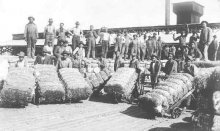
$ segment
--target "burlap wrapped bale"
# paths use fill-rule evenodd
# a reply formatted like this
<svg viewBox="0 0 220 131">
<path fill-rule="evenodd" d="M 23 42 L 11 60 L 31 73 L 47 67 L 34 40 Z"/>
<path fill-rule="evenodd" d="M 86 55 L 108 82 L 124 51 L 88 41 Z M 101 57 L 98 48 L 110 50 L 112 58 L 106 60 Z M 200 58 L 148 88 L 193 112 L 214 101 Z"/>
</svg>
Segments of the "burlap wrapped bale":
<svg viewBox="0 0 220 131">
<path fill-rule="evenodd" d="M 206 89 L 210 79 L 211 74 L 213 73 L 216 68 L 214 67 L 210 68 L 199 68 L 198 74 L 195 75 L 195 78 L 193 83 L 195 87 L 195 88 L 197 91 L 198 93 L 201 89 L 202 90 Z"/>
<path fill-rule="evenodd" d="M 215 114 L 216 114 L 220 115 L 220 91 L 215 91 L 213 94 L 212 98 L 213 106 Z"/>
<path fill-rule="evenodd" d="M 159 113 L 163 110 L 161 109 L 167 109 L 169 106 L 167 99 L 162 95 L 155 92 L 152 92 L 145 94 L 141 96 L 138 98 L 139 102 L 139 107 L 140 107 L 145 111 L 149 113 L 152 111 L 157 112 L 155 113 Z"/>
<path fill-rule="evenodd" d="M 160 85 L 164 86 L 168 86 L 168 87 L 173 89 L 175 92 L 175 94 L 170 94 L 175 96 L 172 96 L 176 99 L 174 100 L 178 100 L 184 95 L 183 91 L 183 88 L 181 87 L 182 86 L 175 83 L 164 81 L 166 82 L 161 82 L 157 85 L 161 86 Z"/>
<path fill-rule="evenodd" d="M 212 92 L 219 91 L 220 91 L 220 66 L 219 68 L 215 68 L 215 69 L 211 76 L 210 77 L 210 81 L 208 85 L 210 88 L 210 90 L 214 91 Z"/>
<path fill-rule="evenodd" d="M 41 97 L 40 98 L 40 103 L 60 103 L 64 101 L 65 99 L 65 91 L 63 86 L 58 76 L 56 69 L 56 67 L 52 65 L 35 65 L 35 69 L 37 80 L 38 87 L 39 89 L 39 93 Z"/>
<path fill-rule="evenodd" d="M 193 64 L 195 64 L 197 67 L 202 68 L 207 68 L 220 66 L 220 61 L 194 61 Z"/>
<path fill-rule="evenodd" d="M 146 101 L 140 103 L 140 107 L 141 107 L 148 110 L 157 112 L 162 113 L 162 111 L 167 109 L 172 105 L 185 96 L 192 88 L 193 79 L 189 76 L 181 74 L 174 74 L 176 75 L 171 75 L 169 78 L 164 81 L 160 81 L 157 85 L 154 90 L 151 91 L 145 95 L 138 97 L 140 98 L 139 101 Z M 162 108 L 163 109 L 159 110 L 161 106 Z M 152 94 L 154 94 L 154 97 L 152 97 Z M 163 99 L 160 97 L 163 96 Z M 142 104 L 146 104 L 147 105 L 142 105 Z M 147 107 L 145 106 L 150 105 Z M 192 87 L 187 87 L 190 86 Z M 155 95 L 156 94 L 158 95 Z"/>
<path fill-rule="evenodd" d="M 66 98 L 71 101 L 74 102 L 78 102 L 78 101 L 87 99 L 91 94 L 92 92 L 92 90 L 89 85 L 86 81 L 81 75 L 80 73 L 77 69 L 69 68 L 64 68 L 59 70 L 60 77 L 62 80 L 65 86 L 66 94 Z"/>
<path fill-rule="evenodd" d="M 160 89 L 161 90 L 168 91 L 170 95 L 173 99 L 173 101 L 178 99 L 178 94 L 176 90 L 172 88 L 168 87 L 170 86 L 163 85 L 159 85 L 154 88 L 156 89 Z M 172 95 L 171 96 L 171 94 L 172 94 Z"/>
<path fill-rule="evenodd" d="M 35 83 L 35 78 L 33 74 L 33 69 L 25 68 L 10 68 L 5 82 L 4 83 L 3 88 L 0 95 L 1 99 L 1 105 L 5 107 L 23 107 L 27 105 L 29 101 L 30 102 L 31 102 L 33 95 L 34 97 Z"/>
<path fill-rule="evenodd" d="M 98 80 L 100 85 L 104 84 L 105 81 L 103 80 L 100 74 L 101 73 L 97 73 L 95 74 L 97 79 Z"/>
<path fill-rule="evenodd" d="M 99 72 L 103 80 L 106 81 L 109 79 L 108 75 L 103 71 L 101 71 Z"/>
<path fill-rule="evenodd" d="M 168 104 L 170 105 L 174 104 L 174 102 L 173 98 L 168 91 L 159 89 L 156 89 L 151 92 L 159 94 L 161 95 L 165 97 L 166 97 Z"/>
<path fill-rule="evenodd" d="M 214 131 L 220 131 L 220 116 L 218 115 L 214 115 L 213 119 L 212 120 L 212 125 L 211 130 Z"/>
<path fill-rule="evenodd" d="M 112 76 L 105 86 L 104 89 L 105 92 L 109 94 L 111 94 L 116 93 L 121 94 L 126 97 L 129 96 L 132 92 L 138 76 L 134 68 L 119 68 Z"/>
<path fill-rule="evenodd" d="M 188 88 L 185 83 L 181 80 L 179 79 L 169 78 L 165 81 L 168 82 L 172 83 L 174 87 L 178 87 L 178 89 L 182 89 L 182 91 L 179 97 L 182 98 L 184 94 L 185 96 L 186 92 L 187 94 L 189 90 L 188 89 Z"/>
<path fill-rule="evenodd" d="M 104 68 L 103 70 L 106 74 L 108 77 L 108 79 L 111 75 L 111 71 L 107 68 Z"/>
</svg>

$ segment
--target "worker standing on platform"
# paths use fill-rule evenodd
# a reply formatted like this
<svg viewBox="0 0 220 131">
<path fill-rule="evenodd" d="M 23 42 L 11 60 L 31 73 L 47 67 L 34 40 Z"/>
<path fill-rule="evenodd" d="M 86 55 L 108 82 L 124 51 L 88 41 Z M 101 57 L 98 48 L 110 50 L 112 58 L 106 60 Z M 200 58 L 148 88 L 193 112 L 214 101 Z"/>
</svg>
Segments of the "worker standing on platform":
<svg viewBox="0 0 220 131">
<path fill-rule="evenodd" d="M 110 36 L 108 32 L 108 29 L 107 28 L 103 28 L 104 32 L 101 32 L 100 35 L 100 41 L 102 48 L 102 56 L 103 58 L 107 58 L 108 49 L 109 49 Z"/>
<path fill-rule="evenodd" d="M 158 58 L 157 54 L 152 54 L 151 58 L 152 62 L 150 64 L 150 68 L 148 69 L 151 75 L 151 83 L 153 90 L 154 88 L 158 82 L 158 78 L 161 68 L 161 63 L 158 59 Z"/>
<path fill-rule="evenodd" d="M 73 35 L 72 40 L 72 50 L 75 50 L 78 46 L 79 48 L 80 41 L 80 37 L 82 37 L 83 33 L 80 27 L 78 26 L 80 25 L 79 21 L 76 21 L 75 25 L 76 25 L 71 31 Z"/>
<path fill-rule="evenodd" d="M 189 31 L 188 27 L 187 23 L 185 28 L 187 29 L 183 29 L 182 28 L 181 35 L 177 37 L 175 37 L 175 32 L 173 35 L 173 40 L 175 41 L 179 40 L 179 47 L 181 50 L 181 54 L 183 58 L 184 56 L 184 52 L 186 45 L 187 47 L 186 38 L 187 36 Z"/>
<path fill-rule="evenodd" d="M 203 56 L 203 59 L 206 61 L 208 61 L 208 49 L 212 39 L 212 32 L 211 28 L 207 27 L 208 23 L 207 21 L 203 21 L 201 22 L 202 28 L 200 35 L 200 39 L 199 44 L 198 46 Z"/>
<path fill-rule="evenodd" d="M 212 50 L 212 54 L 211 52 L 212 55 L 211 58 L 215 61 L 216 61 L 218 49 L 219 47 L 219 41 L 217 40 L 217 36 L 215 35 L 214 34 L 213 39 L 211 43 L 209 48 L 213 49 Z"/>
<path fill-rule="evenodd" d="M 136 54 L 135 57 L 137 57 L 137 52 L 138 54 L 137 50 L 138 52 L 138 41 L 136 33 L 134 36 L 133 34 L 133 38 L 131 48 L 131 54 L 130 58 L 132 59 L 134 54 Z"/>
<path fill-rule="evenodd" d="M 141 33 L 140 32 L 138 39 L 138 59 L 142 61 L 144 61 L 146 53 L 146 43 L 144 37 L 145 36 Z"/>
<path fill-rule="evenodd" d="M 153 42 L 151 36 L 148 36 L 148 40 L 146 41 L 147 51 L 147 59 L 150 60 L 151 55 L 152 55 L 154 50 L 152 49 L 154 49 L 153 46 Z"/>
<path fill-rule="evenodd" d="M 132 38 L 128 33 L 126 30 L 125 34 L 124 39 L 125 37 L 125 42 L 122 46 L 122 54 L 121 52 L 122 58 L 123 56 L 125 61 L 128 57 L 128 54 L 129 46 L 132 40 Z"/>
<path fill-rule="evenodd" d="M 57 39 L 58 40 L 57 43 L 58 46 L 61 46 L 64 41 L 66 41 L 66 33 L 69 32 L 65 29 L 64 28 L 64 23 L 60 23 L 60 27 L 61 28 L 57 29 L 56 33 Z"/>
<path fill-rule="evenodd" d="M 25 27 L 24 36 L 25 40 L 27 43 L 27 55 L 29 58 L 33 58 L 34 60 L 35 54 L 35 47 L 38 37 L 38 31 L 37 27 L 35 23 L 33 23 L 35 19 L 33 16 L 29 16 L 31 17 L 28 17 L 29 22 Z"/>
<path fill-rule="evenodd" d="M 87 58 L 90 58 L 90 54 L 92 51 L 92 58 L 95 59 L 95 49 L 96 39 L 98 36 L 95 30 L 94 31 L 94 26 L 92 25 L 90 25 L 90 30 L 89 30 L 87 35 L 86 38 L 87 36 L 88 47 Z"/>
<path fill-rule="evenodd" d="M 115 39 L 116 43 L 115 41 L 115 46 L 114 51 L 113 58 L 114 60 L 116 56 L 116 52 L 119 51 L 121 54 L 122 52 L 122 33 L 119 31 L 117 34 L 116 38 Z"/>
<path fill-rule="evenodd" d="M 44 31 L 44 35 L 45 41 L 44 45 L 48 45 L 49 40 L 51 43 L 52 41 L 52 47 L 54 45 L 54 41 L 56 34 L 56 30 L 54 25 L 53 24 L 53 20 L 51 17 L 49 20 L 49 24 L 45 27 Z"/>
<path fill-rule="evenodd" d="M 161 37 L 159 35 L 157 42 L 157 52 L 156 52 L 159 59 L 161 59 L 161 56 L 164 43 L 161 39 Z"/>
</svg>

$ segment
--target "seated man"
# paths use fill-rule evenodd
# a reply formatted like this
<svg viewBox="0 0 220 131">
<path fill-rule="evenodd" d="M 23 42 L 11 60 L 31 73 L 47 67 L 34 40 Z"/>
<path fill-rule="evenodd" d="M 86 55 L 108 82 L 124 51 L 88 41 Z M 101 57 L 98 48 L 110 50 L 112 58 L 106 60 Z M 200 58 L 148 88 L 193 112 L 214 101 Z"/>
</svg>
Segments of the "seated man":
<svg viewBox="0 0 220 131">
<path fill-rule="evenodd" d="M 70 58 L 69 57 L 69 52 L 68 51 L 64 51 L 63 50 L 61 59 L 59 59 L 57 65 L 57 69 L 66 68 L 72 68 L 72 62 Z"/>
<path fill-rule="evenodd" d="M 25 53 L 21 51 L 18 55 L 19 59 L 19 60 L 16 62 L 15 67 L 27 67 L 27 61 L 28 60 L 24 59 L 25 55 Z"/>
<path fill-rule="evenodd" d="M 73 51 L 73 55 L 77 55 L 80 60 L 81 58 L 81 60 L 85 58 L 85 49 L 83 47 L 83 43 L 81 42 L 79 46 L 80 47 L 78 47 Z"/>
<path fill-rule="evenodd" d="M 139 66 L 139 62 L 137 58 L 136 57 L 136 53 L 133 53 L 132 56 L 132 60 L 130 62 L 129 67 L 131 68 L 135 68 L 137 73 L 139 74 L 141 70 L 140 70 Z"/>
<path fill-rule="evenodd" d="M 196 75 L 198 70 L 196 66 L 193 64 L 191 64 L 191 61 L 194 59 L 190 56 L 189 55 L 186 59 L 186 64 L 184 66 L 184 71 L 183 69 L 184 73 L 187 73 L 193 76 L 195 76 Z"/>
<path fill-rule="evenodd" d="M 42 48 L 48 51 L 49 53 L 49 55 L 53 55 L 53 45 L 52 41 L 48 41 L 48 43 Z"/>
<path fill-rule="evenodd" d="M 156 54 L 152 54 L 151 59 L 152 61 L 150 65 L 150 68 L 148 69 L 150 73 L 151 77 L 151 83 L 153 90 L 155 86 L 158 82 L 158 76 L 161 69 L 161 63 L 158 59 L 157 55 Z"/>
<path fill-rule="evenodd" d="M 45 64 L 54 65 L 55 62 L 54 62 L 56 58 L 55 57 L 50 55 L 50 52 L 44 49 L 43 49 L 41 57 L 40 55 L 37 56 L 35 60 L 34 65 L 39 64 Z"/>
<path fill-rule="evenodd" d="M 172 58 L 174 57 L 172 53 L 169 53 L 168 58 L 168 60 L 165 66 L 163 71 L 165 72 L 166 76 L 168 76 L 172 74 L 173 73 L 177 73 L 177 62 Z"/>
<path fill-rule="evenodd" d="M 194 42 L 192 42 L 189 49 L 189 55 L 193 57 L 192 58 L 196 60 L 197 61 L 201 60 L 202 58 L 202 54 Z"/>
</svg>

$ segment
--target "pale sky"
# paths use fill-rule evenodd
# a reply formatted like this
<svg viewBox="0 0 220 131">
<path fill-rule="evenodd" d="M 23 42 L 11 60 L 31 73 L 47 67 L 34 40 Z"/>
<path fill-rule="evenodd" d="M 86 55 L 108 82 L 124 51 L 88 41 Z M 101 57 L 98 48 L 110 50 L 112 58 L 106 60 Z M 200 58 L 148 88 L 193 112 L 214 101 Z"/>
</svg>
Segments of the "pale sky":
<svg viewBox="0 0 220 131">
<path fill-rule="evenodd" d="M 82 29 L 88 29 L 90 24 L 94 25 L 95 28 L 99 28 L 105 26 L 110 28 L 115 27 L 121 27 L 144 26 L 148 26 L 165 25 L 165 0 L 0 0 L 0 14 L 1 18 L 0 22 L 1 26 L 0 35 L 0 42 L 8 41 L 12 39 L 12 34 L 23 33 L 25 24 L 29 23 L 28 22 L 27 17 L 31 15 L 35 17 L 35 23 L 37 24 L 39 32 L 42 32 L 44 28 L 48 23 L 49 18 L 54 18 L 54 25 L 58 28 L 60 22 L 64 22 L 66 28 L 70 28 L 74 26 L 76 21 L 80 21 Z M 172 3 L 176 3 L 186 1 L 194 1 L 204 6 L 204 14 L 201 18 L 201 20 L 206 20 L 210 22 L 220 22 L 220 0 L 171 0 L 171 25 L 176 24 L 176 16 L 173 12 L 172 7 Z"/>
</svg>

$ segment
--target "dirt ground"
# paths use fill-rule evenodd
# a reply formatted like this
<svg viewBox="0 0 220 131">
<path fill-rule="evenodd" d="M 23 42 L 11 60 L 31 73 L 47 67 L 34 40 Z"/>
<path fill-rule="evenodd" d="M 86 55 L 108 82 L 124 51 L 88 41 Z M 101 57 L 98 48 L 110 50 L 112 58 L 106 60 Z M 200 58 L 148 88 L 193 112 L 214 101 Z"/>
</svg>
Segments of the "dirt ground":
<svg viewBox="0 0 220 131">
<path fill-rule="evenodd" d="M 166 118 L 157 117 L 156 119 L 148 119 L 146 112 L 143 112 L 137 105 L 133 104 L 120 103 L 118 104 L 112 104 L 107 101 L 101 101 L 104 99 L 100 98 L 98 99 L 86 100 L 81 103 L 54 104 L 42 105 L 37 106 L 30 104 L 25 108 L 15 109 L 4 108 L 0 108 L 0 130 L 3 131 L 13 130 L 15 131 L 24 130 L 33 131 L 38 130 L 42 131 L 55 130 L 62 131 L 71 130 L 76 131 L 80 130 L 82 131 L 86 130 L 91 131 L 119 131 L 123 130 L 130 131 L 184 131 L 188 131 L 192 130 L 192 126 L 189 122 L 191 115 L 191 111 L 187 111 L 183 113 L 180 117 L 176 119 Z"/>
</svg>

